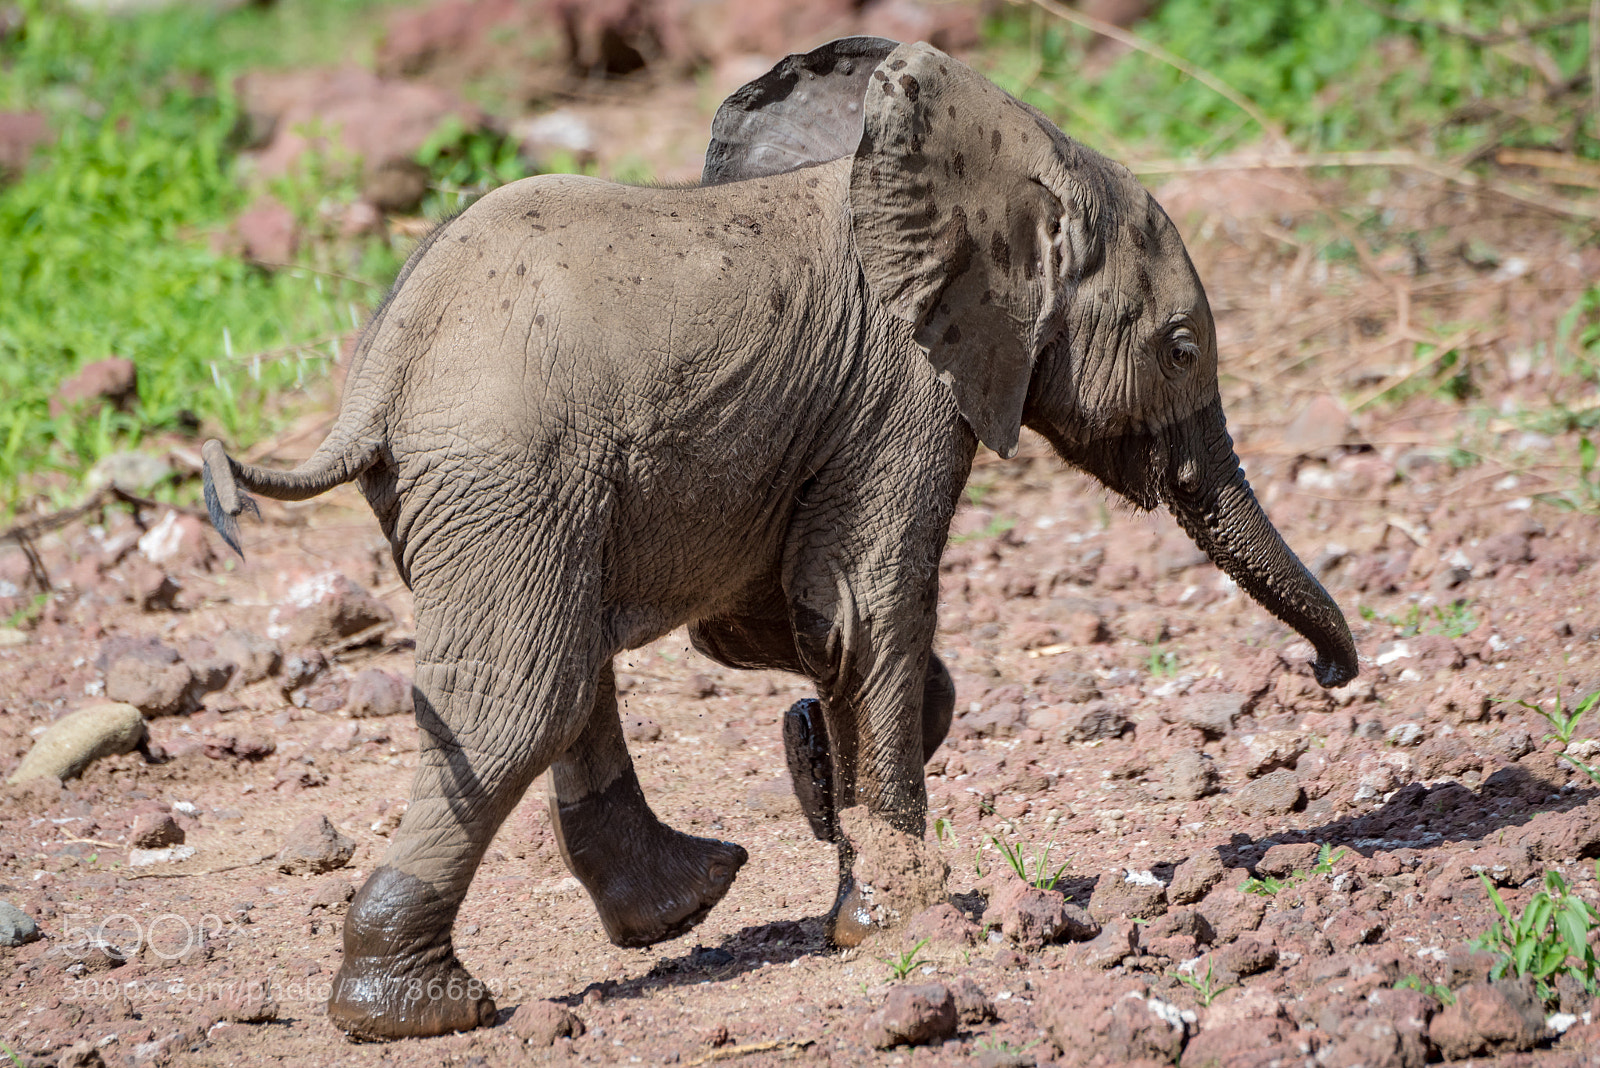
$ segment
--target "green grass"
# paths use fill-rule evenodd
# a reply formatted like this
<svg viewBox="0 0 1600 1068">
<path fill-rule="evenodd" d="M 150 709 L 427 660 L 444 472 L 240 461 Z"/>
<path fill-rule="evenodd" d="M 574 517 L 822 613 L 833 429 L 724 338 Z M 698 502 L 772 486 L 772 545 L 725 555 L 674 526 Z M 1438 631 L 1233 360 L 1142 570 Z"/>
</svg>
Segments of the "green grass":
<svg viewBox="0 0 1600 1068">
<path fill-rule="evenodd" d="M 1394 982 L 1393 989 L 1409 989 L 1418 991 L 1435 998 L 1447 1006 L 1455 1003 L 1455 996 L 1447 985 L 1441 984 L 1429 983 L 1421 977 L 1415 974 L 1406 974 Z"/>
<path fill-rule="evenodd" d="M 896 981 L 903 980 L 909 976 L 916 967 L 924 962 L 919 956 L 920 951 L 928 944 L 928 939 L 922 939 L 910 949 L 896 956 L 886 956 L 880 959 L 889 965 L 892 977 Z"/>
<path fill-rule="evenodd" d="M 1065 871 L 1070 866 L 1070 857 L 1052 871 L 1049 865 L 1049 855 L 1055 843 L 1047 843 L 1041 852 L 1036 852 L 1031 856 L 1025 857 L 1020 844 L 1013 845 L 992 836 L 988 839 L 1001 853 L 1007 864 L 1020 879 L 1036 889 L 1049 890 L 1055 889 Z M 1032 864 L 1032 873 L 1028 872 L 1030 860 Z"/>
<path fill-rule="evenodd" d="M 0 109 L 44 111 L 56 136 L 17 180 L 0 187 L 0 397 L 0 518 L 41 482 L 31 476 L 57 471 L 66 485 L 105 454 L 166 431 L 241 439 L 262 436 L 289 394 L 324 374 L 341 338 L 356 328 L 393 278 L 404 252 L 377 238 L 354 243 L 313 242 L 293 268 L 268 272 L 214 247 L 213 240 L 261 189 L 250 189 L 236 165 L 244 116 L 231 86 L 244 68 L 336 60 L 374 16 L 375 0 L 285 0 L 271 7 L 218 14 L 192 5 L 115 19 L 46 0 L 23 0 L 24 30 L 0 45 Z M 438 188 L 429 206 L 445 212 L 493 184 L 521 175 L 503 141 L 447 128 L 423 149 Z M 48 401 L 58 384 L 86 364 L 115 354 L 132 359 L 139 369 L 139 394 L 130 410 L 50 414 Z M 350 173 L 312 159 L 302 171 L 269 187 L 313 233 L 327 230 L 326 210 L 357 196 Z"/>
<path fill-rule="evenodd" d="M 1598 990 L 1596 953 L 1588 939 L 1596 924 L 1595 912 L 1580 898 L 1571 892 L 1557 871 L 1546 871 L 1542 888 L 1532 896 L 1520 915 L 1513 914 L 1489 879 L 1478 874 L 1499 918 L 1495 925 L 1472 943 L 1474 949 L 1494 952 L 1499 959 L 1491 974 L 1497 980 L 1508 972 L 1521 976 L 1532 976 L 1539 996 L 1548 1002 L 1554 1001 L 1553 981 L 1563 973 L 1576 979 L 1592 997 Z"/>
<path fill-rule="evenodd" d="M 1310 871 L 1294 870 L 1286 880 L 1271 876 L 1247 878 L 1238 888 L 1241 892 L 1255 894 L 1259 896 L 1274 897 L 1279 893 L 1292 888 L 1316 876 L 1328 876 L 1334 873 L 1337 863 L 1348 853 L 1348 849 L 1342 847 L 1336 851 L 1328 844 L 1324 843 L 1319 848 L 1317 859 Z"/>
<path fill-rule="evenodd" d="M 1176 970 L 1169 973 L 1180 982 L 1191 989 L 1202 1007 L 1209 1007 L 1220 994 L 1230 988 L 1233 984 L 1218 984 L 1215 978 L 1213 962 L 1208 957 L 1206 974 L 1202 977 Z"/>
<path fill-rule="evenodd" d="M 1558 681 L 1553 710 L 1545 708 L 1541 705 L 1520 698 L 1503 703 L 1511 703 L 1538 714 L 1545 719 L 1550 729 L 1544 736 L 1544 740 L 1559 740 L 1563 745 L 1571 743 L 1583 716 L 1600 705 L 1600 690 L 1595 691 L 1580 699 L 1571 708 L 1565 705 L 1560 692 L 1561 687 Z"/>
<path fill-rule="evenodd" d="M 1220 79 L 1258 106 L 1299 148 L 1339 150 L 1400 145 L 1451 152 L 1499 139 L 1528 147 L 1554 145 L 1573 130 L 1573 149 L 1586 158 L 1600 158 L 1600 145 L 1589 122 L 1573 122 L 1587 106 L 1579 92 L 1548 102 L 1543 75 L 1510 48 L 1477 42 L 1445 28 L 1454 25 L 1485 35 L 1574 10 L 1569 0 L 1402 0 L 1370 5 L 1359 0 L 1281 0 L 1269 4 L 1237 0 L 1168 0 L 1133 28 L 1139 36 Z M 1004 7 L 988 25 L 992 78 L 1064 124 L 1063 128 L 1115 155 L 1133 149 L 1204 155 L 1256 142 L 1262 131 L 1235 104 L 1169 65 L 1139 51 L 1122 55 L 1095 79 L 1085 60 L 1094 35 L 1034 8 L 1023 5 Z M 1583 75 L 1588 61 L 1588 26 L 1586 18 L 1537 32 L 1531 39 L 1565 80 Z M 1539 106 L 1508 109 L 1481 106 L 1487 98 L 1542 102 Z"/>
<path fill-rule="evenodd" d="M 1404 614 L 1397 616 L 1380 614 L 1370 606 L 1360 606 L 1359 611 L 1364 620 L 1387 623 L 1398 631 L 1401 638 L 1411 638 L 1421 633 L 1440 634 L 1453 639 L 1465 637 L 1477 628 L 1478 621 L 1468 601 L 1458 599 L 1449 605 L 1435 606 L 1426 614 L 1419 605 L 1412 604 Z"/>
</svg>

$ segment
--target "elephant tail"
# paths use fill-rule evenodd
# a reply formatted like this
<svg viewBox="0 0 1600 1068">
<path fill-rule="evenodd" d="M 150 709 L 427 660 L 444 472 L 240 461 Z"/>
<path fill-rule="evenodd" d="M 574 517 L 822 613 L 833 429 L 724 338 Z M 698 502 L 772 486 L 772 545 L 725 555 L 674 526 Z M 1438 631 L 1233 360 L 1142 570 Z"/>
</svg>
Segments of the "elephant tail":
<svg viewBox="0 0 1600 1068">
<path fill-rule="evenodd" d="M 221 442 L 210 438 L 202 448 L 204 498 L 212 523 L 227 545 L 243 558 L 240 546 L 237 517 L 246 511 L 260 518 L 259 506 L 246 490 L 277 500 L 296 501 L 316 496 L 338 485 L 354 480 L 378 459 L 378 442 L 357 440 L 338 426 L 309 459 L 287 472 L 238 462 L 227 455 Z"/>
</svg>

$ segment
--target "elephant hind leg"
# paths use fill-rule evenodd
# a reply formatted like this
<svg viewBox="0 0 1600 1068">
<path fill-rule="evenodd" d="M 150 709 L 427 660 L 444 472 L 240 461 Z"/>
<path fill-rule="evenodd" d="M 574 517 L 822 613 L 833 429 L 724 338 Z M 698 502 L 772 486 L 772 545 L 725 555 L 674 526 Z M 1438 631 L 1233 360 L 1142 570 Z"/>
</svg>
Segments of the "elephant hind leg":
<svg viewBox="0 0 1600 1068">
<path fill-rule="evenodd" d="M 613 666 L 607 663 L 601 670 L 590 717 L 577 741 L 552 765 L 551 819 L 565 863 L 589 892 L 610 941 L 619 946 L 644 947 L 679 936 L 699 924 L 726 893 L 749 855 L 738 844 L 684 834 L 663 824 L 649 808 L 628 753 L 618 718 Z"/>
<path fill-rule="evenodd" d="M 451 934 L 455 917 L 488 844 L 531 783 L 571 743 L 584 725 L 580 710 L 590 707 L 599 654 L 582 605 L 552 607 L 532 593 L 480 580 L 462 587 L 483 595 L 467 603 L 460 594 L 444 609 L 436 587 L 418 590 L 418 647 L 415 693 L 421 747 L 408 808 L 384 858 L 353 900 L 343 930 L 344 954 L 327 1003 L 329 1019 L 354 1039 L 372 1040 L 428 1036 L 472 1029 L 493 1021 L 497 1007 L 486 986 L 472 977 L 456 957 Z M 438 570 L 421 572 L 439 583 Z M 564 589 L 583 591 L 575 581 Z"/>
</svg>

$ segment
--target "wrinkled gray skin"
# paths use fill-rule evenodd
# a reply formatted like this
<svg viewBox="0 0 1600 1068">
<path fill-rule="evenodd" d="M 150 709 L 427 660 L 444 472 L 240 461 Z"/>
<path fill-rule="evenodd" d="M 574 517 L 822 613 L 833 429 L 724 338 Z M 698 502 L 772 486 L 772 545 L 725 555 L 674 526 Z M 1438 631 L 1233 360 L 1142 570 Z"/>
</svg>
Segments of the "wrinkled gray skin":
<svg viewBox="0 0 1600 1068">
<path fill-rule="evenodd" d="M 611 659 L 688 622 L 696 647 L 726 665 L 795 671 L 815 681 L 822 714 L 786 736 L 812 825 L 832 834 L 834 809 L 862 803 L 871 819 L 921 840 L 927 803 L 921 764 L 944 737 L 955 694 L 932 651 L 939 556 L 978 442 L 1012 456 L 1023 425 L 1044 435 L 1063 458 L 1144 509 L 1164 504 L 1201 547 L 1261 605 L 1310 639 L 1325 686 L 1354 677 L 1357 656 L 1340 610 L 1286 546 L 1255 501 L 1234 454 L 1218 398 L 1214 320 L 1175 227 L 1128 171 L 1079 145 L 978 75 L 929 46 L 851 38 L 790 60 L 728 101 L 718 119 L 703 188 L 642 190 L 569 175 L 528 179 L 493 192 L 445 226 L 413 257 L 357 348 L 337 425 L 312 458 L 290 473 L 244 466 L 206 443 L 207 494 L 219 527 L 233 543 L 247 491 L 298 500 L 356 478 L 385 530 L 417 606 L 416 707 L 424 745 L 409 808 L 386 856 L 352 903 L 329 1016 L 354 1036 L 381 1038 L 468 1029 L 493 1019 L 494 1004 L 456 961 L 449 932 L 489 840 L 539 772 L 552 768 L 552 811 L 568 864 L 590 892 L 613 942 L 640 946 L 687 931 L 722 897 L 746 855 L 737 845 L 681 835 L 657 821 L 640 791 L 620 730 Z M 841 899 L 829 921 L 835 941 L 852 944 L 866 934 L 843 844 Z"/>
</svg>

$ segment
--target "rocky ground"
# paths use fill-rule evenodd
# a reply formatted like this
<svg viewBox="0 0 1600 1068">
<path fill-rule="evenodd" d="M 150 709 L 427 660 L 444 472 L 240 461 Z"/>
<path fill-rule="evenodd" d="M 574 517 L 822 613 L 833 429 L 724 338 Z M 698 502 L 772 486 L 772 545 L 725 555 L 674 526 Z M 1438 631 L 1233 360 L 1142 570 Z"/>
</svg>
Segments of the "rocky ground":
<svg viewBox="0 0 1600 1068">
<path fill-rule="evenodd" d="M 691 935 L 642 951 L 607 944 L 586 895 L 562 866 L 537 785 L 491 847 L 455 928 L 461 959 L 498 994 L 499 1024 L 471 1035 L 351 1046 L 323 1018 L 345 907 L 403 813 L 418 737 L 409 713 L 413 610 L 372 517 L 350 487 L 303 505 L 264 504 L 264 523 L 244 526 L 245 561 L 230 556 L 196 511 L 116 499 L 0 546 L 0 743 L 0 772 L 40 765 L 55 773 L 5 786 L 0 824 L 0 1039 L 22 1064 L 764 1063 L 1407 1066 L 1472 1058 L 1499 1064 L 1580 1065 L 1600 1060 L 1600 1005 L 1569 977 L 1540 997 L 1528 980 L 1489 981 L 1495 957 L 1470 946 L 1496 922 L 1480 873 L 1518 914 L 1556 871 L 1578 898 L 1600 908 L 1600 788 L 1572 762 L 1600 763 L 1600 709 L 1559 740 L 1544 714 L 1600 689 L 1600 488 L 1581 467 L 1572 415 L 1600 404 L 1592 380 L 1560 359 L 1559 318 L 1600 270 L 1600 255 L 1539 211 L 1400 180 L 1379 192 L 1393 226 L 1421 237 L 1332 262 L 1306 227 L 1355 194 L 1328 181 L 1218 173 L 1171 182 L 1159 194 L 1184 230 L 1217 309 L 1229 416 L 1252 482 L 1285 536 L 1345 607 L 1363 655 L 1363 676 L 1332 694 L 1314 685 L 1304 645 L 1236 590 L 1163 515 L 1133 514 L 1028 438 L 1016 461 L 981 455 L 944 559 L 939 649 L 957 680 L 959 717 L 928 770 L 931 838 L 949 861 L 951 900 L 857 951 L 829 950 L 820 930 L 836 884 L 833 849 L 812 839 L 783 769 L 780 716 L 809 689 L 791 676 L 727 671 L 698 657 L 677 633 L 618 662 L 628 733 L 646 795 L 671 825 L 740 842 L 752 857 L 725 901 Z M 196 441 L 148 449 L 143 464 L 193 487 Z M 310 452 L 325 411 L 251 457 L 286 464 Z M 1029 887 L 1010 870 L 1006 850 L 1035 876 L 1047 850 L 1054 888 Z"/>
</svg>

